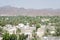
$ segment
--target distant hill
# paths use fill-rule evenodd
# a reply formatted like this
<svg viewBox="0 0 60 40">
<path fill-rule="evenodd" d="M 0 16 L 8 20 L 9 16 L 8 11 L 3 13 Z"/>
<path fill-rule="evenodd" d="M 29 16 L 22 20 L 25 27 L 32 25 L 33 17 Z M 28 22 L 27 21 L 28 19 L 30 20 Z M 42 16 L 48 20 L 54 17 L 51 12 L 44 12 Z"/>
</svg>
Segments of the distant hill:
<svg viewBox="0 0 60 40">
<path fill-rule="evenodd" d="M 0 7 L 0 16 L 11 16 L 22 15 L 27 16 L 25 15 L 30 16 L 60 16 L 60 9 L 50 9 L 52 8 L 46 9 L 31 9 L 19 8 L 8 6 L 3 6 L 5 7 Z"/>
</svg>

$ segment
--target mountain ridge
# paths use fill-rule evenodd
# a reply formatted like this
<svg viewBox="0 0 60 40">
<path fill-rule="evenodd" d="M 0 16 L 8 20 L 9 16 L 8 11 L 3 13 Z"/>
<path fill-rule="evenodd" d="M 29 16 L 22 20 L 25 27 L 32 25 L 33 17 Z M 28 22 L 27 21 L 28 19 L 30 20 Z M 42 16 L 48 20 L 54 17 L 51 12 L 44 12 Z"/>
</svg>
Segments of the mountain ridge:
<svg viewBox="0 0 60 40">
<path fill-rule="evenodd" d="M 60 16 L 60 9 L 51 9 L 53 8 L 45 9 L 30 9 L 20 8 L 8 6 L 3 6 L 5 7 L 0 7 L 0 16 L 16 16 L 20 15 L 27 16 Z"/>
</svg>

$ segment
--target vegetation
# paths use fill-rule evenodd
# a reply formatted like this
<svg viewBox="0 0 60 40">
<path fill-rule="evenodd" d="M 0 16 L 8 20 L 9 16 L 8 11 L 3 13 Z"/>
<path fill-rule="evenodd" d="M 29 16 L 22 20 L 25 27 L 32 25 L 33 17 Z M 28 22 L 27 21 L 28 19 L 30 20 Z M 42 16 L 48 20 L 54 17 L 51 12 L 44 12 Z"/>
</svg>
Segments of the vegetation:
<svg viewBox="0 0 60 40">
<path fill-rule="evenodd" d="M 30 25 L 35 24 L 39 23 L 37 24 L 41 23 L 39 24 L 45 23 L 43 24 L 52 23 L 59 23 L 60 21 L 60 17 L 58 16 L 38 16 L 34 17 L 26 16 L 0 16 L 0 26 L 3 26 L 7 24 L 18 25 L 20 23 L 22 23 L 26 25 L 27 22 L 31 24 Z M 41 19 L 51 19 L 48 21 L 42 22 Z"/>
<path fill-rule="evenodd" d="M 19 34 L 19 36 L 15 35 L 17 34 L 12 34 L 6 33 L 4 34 L 3 35 L 3 39 L 1 40 L 26 40 L 26 39 L 28 36 L 29 35 Z"/>
<path fill-rule="evenodd" d="M 36 26 L 36 32 L 37 30 L 37 29 L 41 27 L 39 23 L 37 23 Z"/>
<path fill-rule="evenodd" d="M 55 33 L 52 35 L 55 36 L 60 37 L 60 26 L 55 26 Z"/>
<path fill-rule="evenodd" d="M 19 39 L 17 40 L 26 40 L 28 37 L 28 35 L 21 34 L 20 36 L 19 34 Z"/>
<path fill-rule="evenodd" d="M 17 28 L 17 29 L 16 33 L 19 34 L 20 34 L 21 30 L 22 29 Z"/>
</svg>

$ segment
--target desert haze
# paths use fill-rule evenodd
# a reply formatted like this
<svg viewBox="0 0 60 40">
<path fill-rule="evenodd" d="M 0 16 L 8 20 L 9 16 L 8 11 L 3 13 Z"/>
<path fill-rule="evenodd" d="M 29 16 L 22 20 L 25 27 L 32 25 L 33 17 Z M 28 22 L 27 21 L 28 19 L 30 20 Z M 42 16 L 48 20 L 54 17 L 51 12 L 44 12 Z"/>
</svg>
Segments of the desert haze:
<svg viewBox="0 0 60 40">
<path fill-rule="evenodd" d="M 22 15 L 27 16 L 25 15 L 30 16 L 60 16 L 60 9 L 54 9 L 50 8 L 46 9 L 30 9 L 20 8 L 8 6 L 3 6 L 5 7 L 0 7 L 0 16 L 11 16 Z"/>
</svg>

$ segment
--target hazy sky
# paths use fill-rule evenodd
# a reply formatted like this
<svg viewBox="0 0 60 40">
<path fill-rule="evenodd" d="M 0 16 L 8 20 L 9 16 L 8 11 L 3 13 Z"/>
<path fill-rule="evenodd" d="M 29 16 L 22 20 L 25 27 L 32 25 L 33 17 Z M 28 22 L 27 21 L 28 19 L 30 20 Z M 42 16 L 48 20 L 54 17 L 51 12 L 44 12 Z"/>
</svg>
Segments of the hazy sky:
<svg viewBox="0 0 60 40">
<path fill-rule="evenodd" d="M 60 0 L 0 0 L 0 8 L 2 6 L 11 5 L 9 6 L 21 7 L 28 8 L 41 9 L 48 8 L 52 8 L 56 9 L 60 8 Z"/>
</svg>

